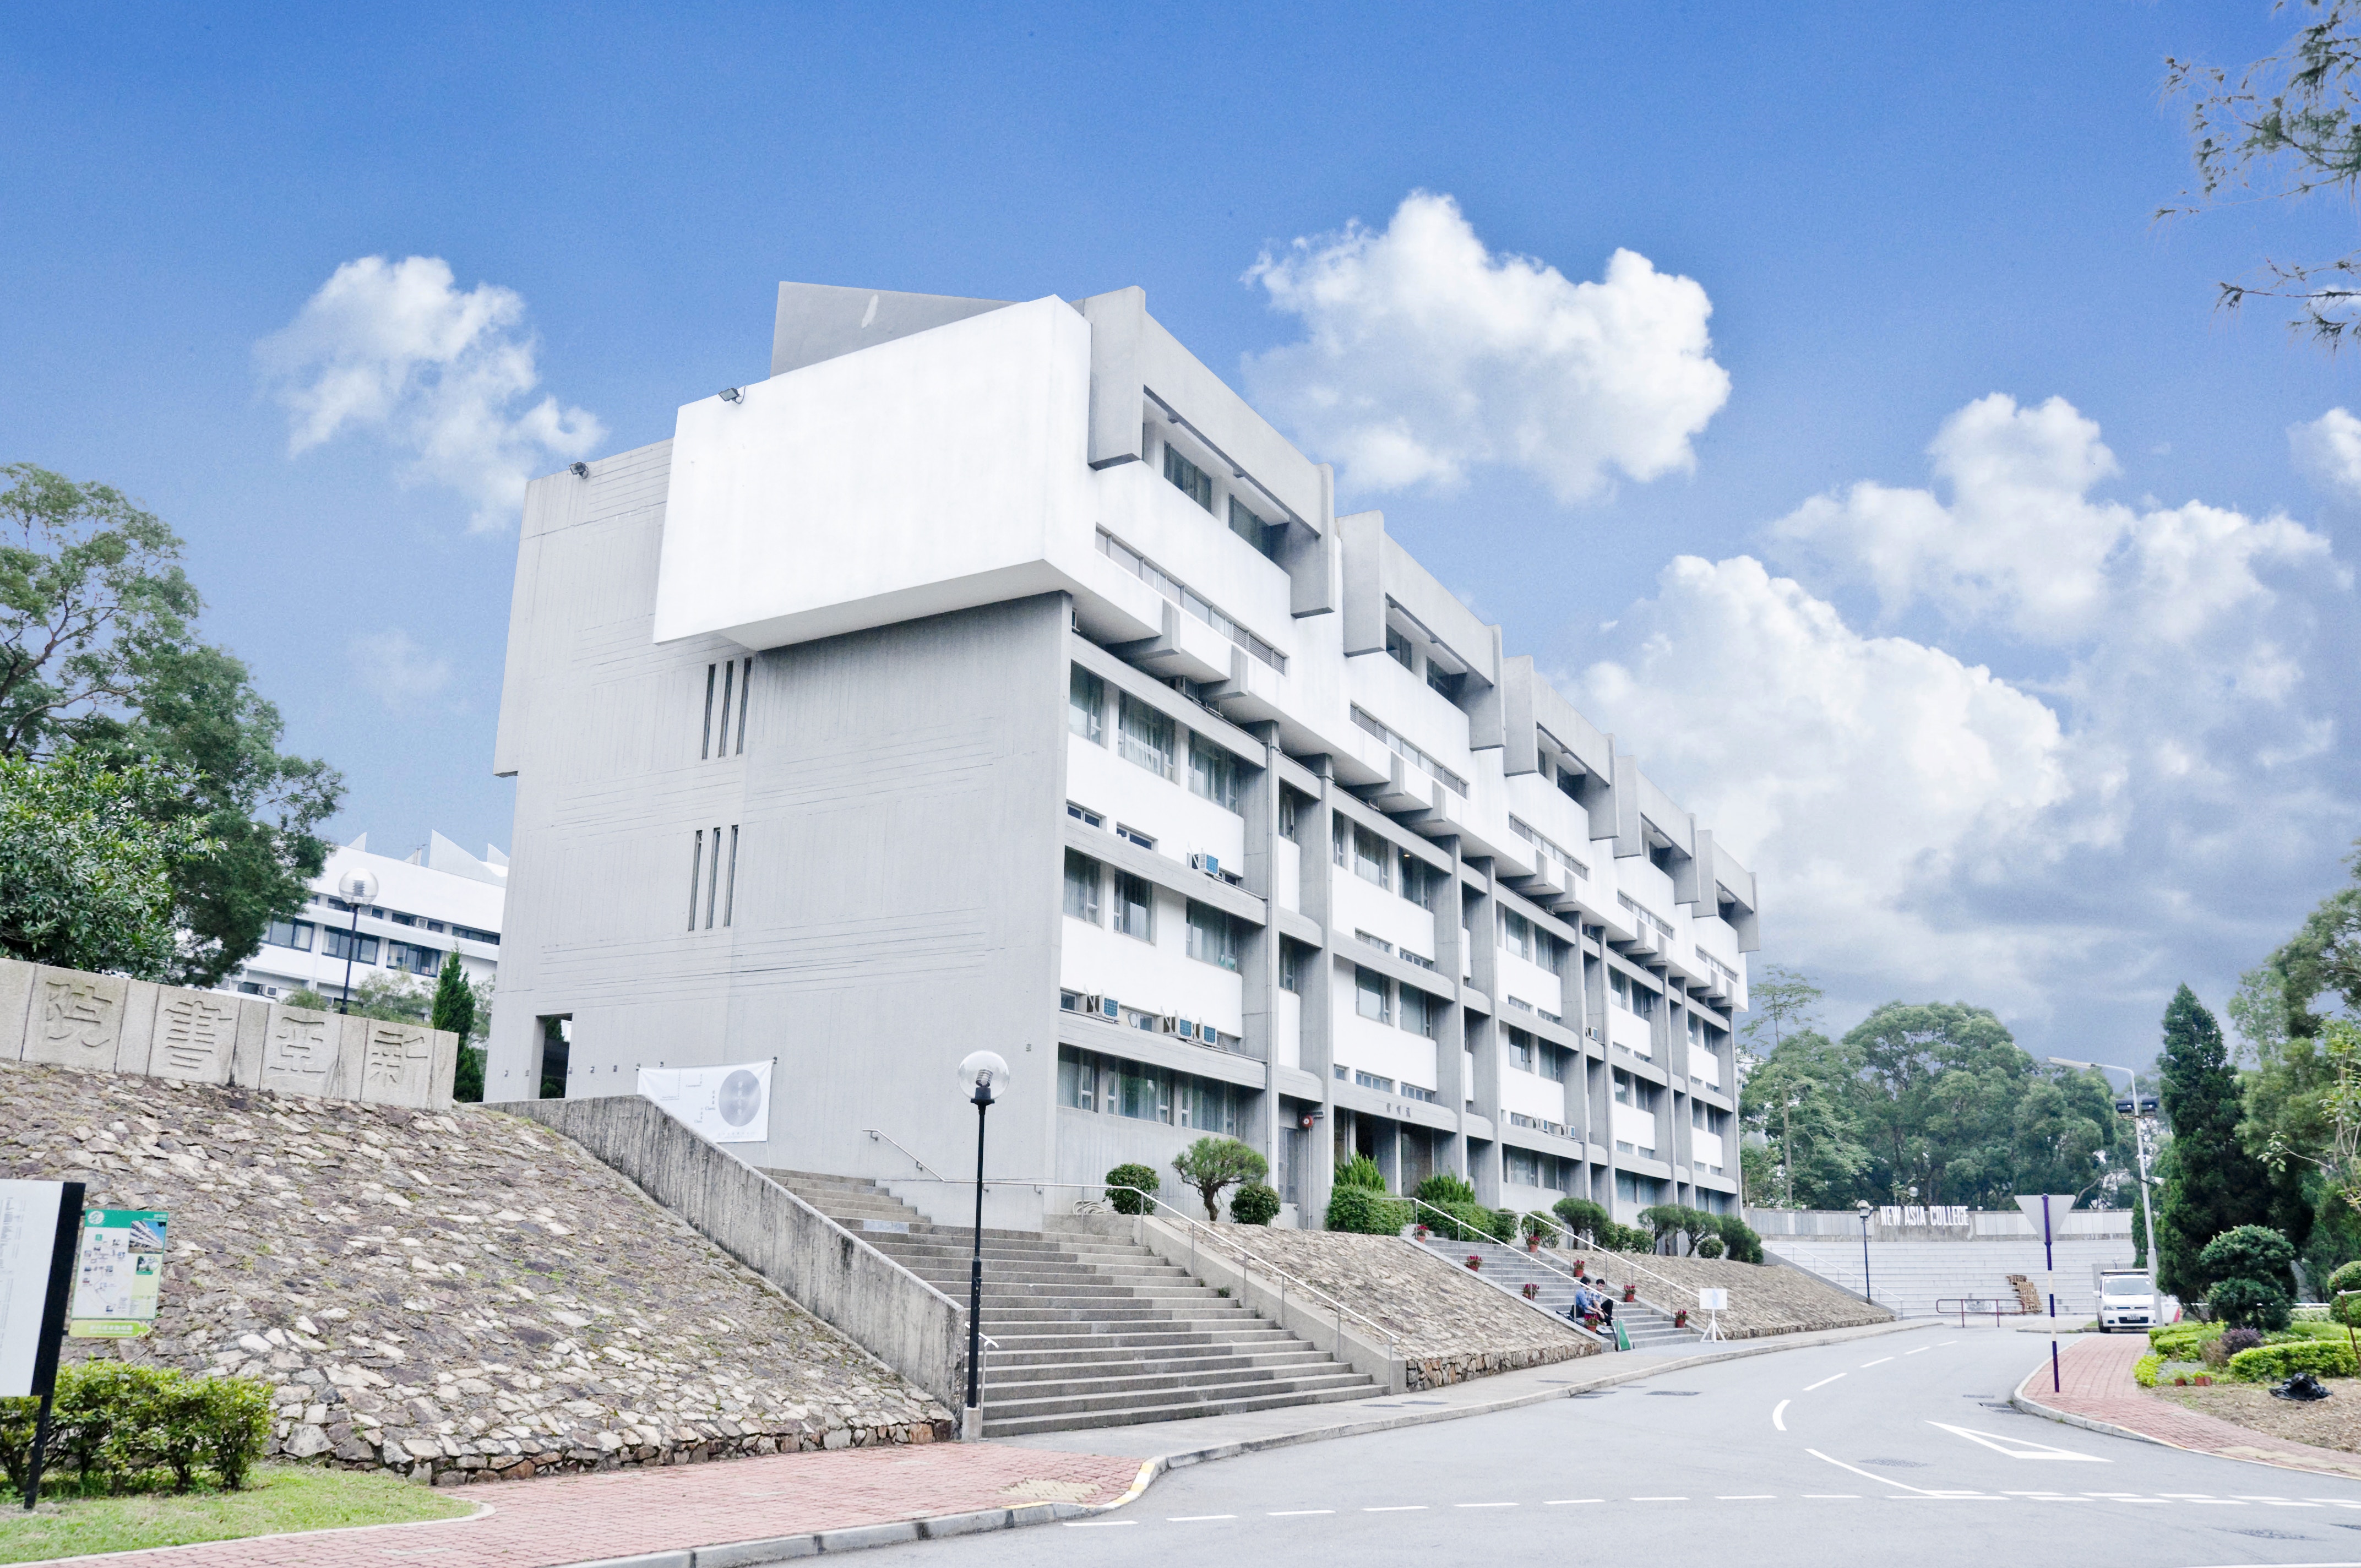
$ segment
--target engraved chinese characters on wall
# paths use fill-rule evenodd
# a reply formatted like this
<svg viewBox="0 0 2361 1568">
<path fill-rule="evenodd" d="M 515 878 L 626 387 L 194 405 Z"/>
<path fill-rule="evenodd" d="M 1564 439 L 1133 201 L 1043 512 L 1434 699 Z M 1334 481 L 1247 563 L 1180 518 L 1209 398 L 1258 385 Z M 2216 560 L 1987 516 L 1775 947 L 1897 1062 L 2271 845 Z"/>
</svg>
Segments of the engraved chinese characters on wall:
<svg viewBox="0 0 2361 1568">
<path fill-rule="evenodd" d="M 369 1026 L 366 1043 L 361 1099 L 383 1103 L 424 1104 L 434 1056 L 433 1041 L 425 1029 L 394 1024 L 376 1022 Z"/>
<path fill-rule="evenodd" d="M 26 1054 L 27 1060 L 113 1071 L 116 1064 L 128 982 L 119 978 L 45 970 L 41 974 Z"/>
<path fill-rule="evenodd" d="M 194 1081 L 225 1082 L 229 1079 L 239 1014 L 236 1004 L 226 999 L 188 992 L 167 992 L 159 1006 L 148 1067 L 152 1076 Z"/>
<path fill-rule="evenodd" d="M 273 1008 L 264 1040 L 261 1087 L 321 1095 L 328 1091 L 336 1061 L 336 1021 L 322 1014 Z"/>
</svg>

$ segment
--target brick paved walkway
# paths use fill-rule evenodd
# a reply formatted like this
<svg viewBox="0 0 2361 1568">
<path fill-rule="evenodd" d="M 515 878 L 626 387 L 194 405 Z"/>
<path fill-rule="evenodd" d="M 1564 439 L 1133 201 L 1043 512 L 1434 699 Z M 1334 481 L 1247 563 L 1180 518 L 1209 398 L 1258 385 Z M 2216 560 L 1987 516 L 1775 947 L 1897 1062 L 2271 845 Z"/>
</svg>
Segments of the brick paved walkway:
<svg viewBox="0 0 2361 1568">
<path fill-rule="evenodd" d="M 2053 1393 L 2051 1371 L 2046 1362 L 2019 1385 L 2019 1396 L 2037 1404 L 2125 1429 L 2182 1449 L 2264 1463 L 2282 1467 L 2361 1479 L 2361 1456 L 2298 1443 L 2196 1412 L 2139 1387 L 2133 1376 L 2134 1365 L 2149 1348 L 2145 1335 L 2084 1335 L 2062 1349 L 2059 1371 L 2061 1389 Z"/>
<path fill-rule="evenodd" d="M 533 1568 L 1042 1503 L 1105 1504 L 1124 1495 L 1139 1474 L 1139 1460 L 994 1444 L 946 1444 L 855 1449 L 472 1486 L 445 1493 L 455 1499 L 490 1504 L 494 1511 L 471 1519 L 205 1543 L 110 1555 L 104 1560 L 112 1568 L 336 1568 L 420 1558 L 435 1568 Z"/>
</svg>

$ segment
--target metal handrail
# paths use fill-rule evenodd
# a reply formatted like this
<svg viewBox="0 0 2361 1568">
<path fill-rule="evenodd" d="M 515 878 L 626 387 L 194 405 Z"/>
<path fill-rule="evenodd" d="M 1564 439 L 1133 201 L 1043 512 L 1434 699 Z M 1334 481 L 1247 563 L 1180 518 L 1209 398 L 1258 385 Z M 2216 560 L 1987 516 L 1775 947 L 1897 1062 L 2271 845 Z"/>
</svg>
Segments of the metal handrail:
<svg viewBox="0 0 2361 1568">
<path fill-rule="evenodd" d="M 1540 1306 L 1538 1302 L 1529 1299 L 1497 1278 L 1486 1278 L 1479 1273 L 1479 1278 L 1532 1309 L 1543 1312 L 1554 1321 L 1565 1321 L 1579 1332 L 1599 1338 L 1605 1337 L 1578 1321 Z M 1455 1229 L 1470 1229 L 1466 1221 L 1411 1194 L 1403 1201 L 1445 1216 Z M 1569 1280 L 1579 1283 L 1578 1277 L 1561 1261 L 1552 1256 L 1543 1266 L 1561 1273 Z M 1485 1245 L 1509 1245 L 1495 1242 L 1487 1233 Z M 1536 1251 L 1524 1255 L 1540 1260 L 1542 1255 Z M 1425 1245 L 1411 1238 L 1402 1238 L 1413 1245 Z"/>
<path fill-rule="evenodd" d="M 863 1130 L 872 1141 L 882 1141 L 891 1146 L 912 1162 L 917 1168 L 939 1180 L 944 1179 L 920 1158 L 891 1136 L 879 1130 L 872 1128 Z"/>
<path fill-rule="evenodd" d="M 1936 1301 L 1935 1310 L 1938 1316 L 1957 1314 L 1963 1328 L 1966 1317 L 1971 1311 L 1979 1317 L 1990 1313 L 1994 1319 L 1996 1328 L 2001 1317 L 2032 1315 L 2026 1310 L 2014 1293 L 2006 1297 L 1941 1299 Z"/>
<path fill-rule="evenodd" d="M 1587 1252 L 1613 1257 L 1676 1293 L 1676 1297 L 1686 1294 L 1687 1288 L 1638 1262 L 1634 1255 L 1598 1246 L 1594 1234 L 1576 1234 L 1550 1216 L 1538 1210 L 1520 1217 L 1520 1227 L 1527 1219 L 1538 1221 L 1554 1232 L 1565 1242 L 1579 1242 Z M 1668 1317 L 1676 1316 L 1683 1309 L 1667 1307 L 1639 1296 L 1635 1287 L 1633 1297 L 1635 1301 Z"/>
</svg>

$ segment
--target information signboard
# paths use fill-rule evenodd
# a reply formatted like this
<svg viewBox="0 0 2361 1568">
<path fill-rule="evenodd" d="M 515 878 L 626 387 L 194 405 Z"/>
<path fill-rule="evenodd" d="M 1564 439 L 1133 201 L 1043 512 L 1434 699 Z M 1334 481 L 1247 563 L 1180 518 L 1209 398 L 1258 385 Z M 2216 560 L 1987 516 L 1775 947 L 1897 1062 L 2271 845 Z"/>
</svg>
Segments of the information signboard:
<svg viewBox="0 0 2361 1568">
<path fill-rule="evenodd" d="M 1699 1310 L 1709 1312 L 1716 1312 L 1728 1310 L 1728 1292 L 1726 1288 L 1698 1288 Z"/>
<path fill-rule="evenodd" d="M 637 1091 L 712 1143 L 767 1141 L 771 1062 L 764 1061 L 699 1068 L 638 1069 Z"/>
<path fill-rule="evenodd" d="M 84 1212 L 76 1259 L 68 1327 L 70 1337 L 118 1339 L 143 1336 L 151 1330 L 156 1316 L 165 1254 L 166 1211 L 93 1210 Z"/>
<path fill-rule="evenodd" d="M 63 1312 L 65 1272 L 84 1190 L 80 1182 L 0 1180 L 0 1397 L 45 1397 L 54 1374 L 57 1343 Z"/>
</svg>

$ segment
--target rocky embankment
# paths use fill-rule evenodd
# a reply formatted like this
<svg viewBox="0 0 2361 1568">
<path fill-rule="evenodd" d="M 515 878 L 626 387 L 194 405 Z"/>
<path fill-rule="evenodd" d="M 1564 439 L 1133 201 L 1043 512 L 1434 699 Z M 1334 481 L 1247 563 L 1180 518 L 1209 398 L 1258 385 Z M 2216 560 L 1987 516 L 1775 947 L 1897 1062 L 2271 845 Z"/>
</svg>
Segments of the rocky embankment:
<svg viewBox="0 0 2361 1568">
<path fill-rule="evenodd" d="M 950 1436 L 950 1412 L 661 1210 L 613 1171 L 539 1125 L 471 1106 L 434 1113 L 0 1062 L 0 1177 L 86 1181 L 90 1206 L 167 1209 L 170 1253 L 156 1333 L 134 1343 L 69 1341 L 69 1354 L 111 1355 L 267 1379 L 276 1389 L 275 1454 L 397 1471 L 435 1483 L 884 1442 L 928 1442 Z"/>
</svg>

